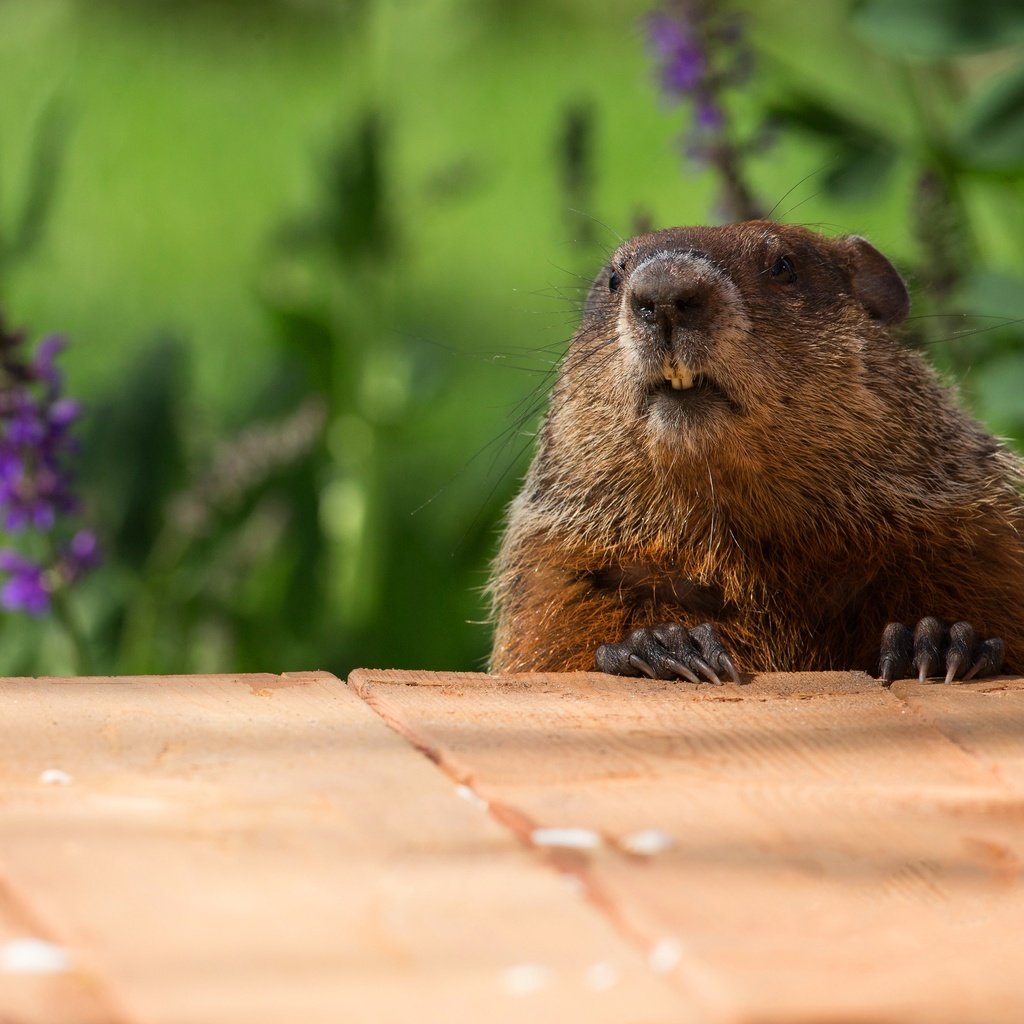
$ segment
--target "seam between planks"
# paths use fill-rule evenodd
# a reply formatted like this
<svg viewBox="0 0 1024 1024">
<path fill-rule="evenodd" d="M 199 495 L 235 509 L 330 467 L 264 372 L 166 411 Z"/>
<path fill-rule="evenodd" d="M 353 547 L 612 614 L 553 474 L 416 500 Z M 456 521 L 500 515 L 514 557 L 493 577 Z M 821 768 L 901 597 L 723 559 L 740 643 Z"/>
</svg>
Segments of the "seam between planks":
<svg viewBox="0 0 1024 1024">
<path fill-rule="evenodd" d="M 640 952 L 656 974 L 672 985 L 682 981 L 685 995 L 699 1004 L 708 1024 L 733 1024 L 737 1019 L 735 1005 L 713 973 L 683 949 L 670 965 L 656 967 L 664 940 L 660 937 L 651 938 L 632 925 L 613 899 L 594 879 L 587 852 L 569 847 L 541 845 L 533 839 L 538 830 L 537 823 L 517 808 L 501 801 L 490 800 L 478 793 L 472 771 L 455 757 L 431 743 L 406 722 L 372 691 L 376 673 L 358 671 L 349 676 L 347 683 L 360 698 L 395 732 L 432 763 L 458 786 L 465 787 L 476 803 L 500 825 L 509 830 L 519 843 L 548 867 L 573 880 L 580 893 L 593 909 L 606 919 L 617 935 Z M 628 856 L 617 843 L 605 843 L 613 852 Z M 398 680 L 384 678 L 385 685 Z"/>
<path fill-rule="evenodd" d="M 90 1010 L 102 1011 L 105 1024 L 142 1024 L 143 1019 L 128 1010 L 109 975 L 102 971 L 91 955 L 87 955 L 79 944 L 66 938 L 67 930 L 54 925 L 33 899 L 26 888 L 21 884 L 0 863 L 0 910 L 5 906 L 14 918 L 26 926 L 27 937 L 43 940 L 69 951 L 73 958 L 71 966 L 66 970 L 50 976 L 55 984 L 71 984 L 77 994 L 92 1004 Z M 7 1018 L 0 1008 L 0 1020 L 7 1022 Z M 9 981 L 15 982 L 18 975 L 8 975 Z M 16 1016 L 10 1020 L 16 1022 Z"/>
</svg>

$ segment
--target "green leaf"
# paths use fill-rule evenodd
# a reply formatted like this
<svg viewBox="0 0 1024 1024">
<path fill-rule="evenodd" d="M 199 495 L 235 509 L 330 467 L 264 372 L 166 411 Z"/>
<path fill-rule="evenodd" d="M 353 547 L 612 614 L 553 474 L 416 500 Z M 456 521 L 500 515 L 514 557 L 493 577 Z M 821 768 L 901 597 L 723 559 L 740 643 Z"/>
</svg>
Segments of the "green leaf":
<svg viewBox="0 0 1024 1024">
<path fill-rule="evenodd" d="M 60 176 L 64 164 L 70 128 L 70 117 L 67 107 L 58 96 L 48 102 L 37 119 L 33 133 L 25 188 L 20 210 L 9 228 L 0 239 L 0 263 L 4 266 L 25 260 L 41 240 L 56 198 Z"/>
<path fill-rule="evenodd" d="M 892 147 L 847 145 L 837 154 L 834 166 L 826 173 L 825 180 L 827 192 L 840 198 L 850 199 L 867 198 L 874 194 L 885 181 L 895 162 L 895 151 Z"/>
<path fill-rule="evenodd" d="M 856 30 L 869 42 L 881 49 L 900 56 L 941 57 L 996 49 L 1024 40 L 1024 5 L 1018 0 L 856 0 L 851 11 L 851 21 Z"/>
<path fill-rule="evenodd" d="M 150 341 L 138 354 L 134 362 L 119 374 L 116 385 L 102 398 L 91 404 L 85 435 L 83 476 L 97 510 L 97 521 L 102 522 L 117 557 L 137 566 L 144 562 L 164 521 L 166 499 L 181 486 L 185 467 L 183 398 L 189 393 L 187 350 L 179 339 L 163 335 Z"/>
<path fill-rule="evenodd" d="M 372 262 L 388 255 L 395 240 L 395 226 L 391 218 L 387 192 L 390 181 L 385 131 L 380 117 L 374 111 L 365 111 L 354 126 L 350 126 L 337 140 L 321 167 L 322 201 L 316 212 L 285 225 L 277 240 L 287 250 L 302 250 L 324 243 L 332 251 L 340 268 L 347 269 L 364 260 Z"/>
<path fill-rule="evenodd" d="M 896 147 L 886 136 L 850 118 L 843 113 L 810 97 L 797 95 L 770 108 L 769 114 L 773 121 L 785 123 L 826 143 L 831 150 L 832 159 L 824 174 L 825 187 L 830 194 L 845 198 L 862 198 L 871 195 L 886 178 L 895 161 Z"/>
<path fill-rule="evenodd" d="M 838 110 L 812 97 L 798 93 L 769 105 L 767 113 L 771 119 L 787 123 L 808 133 L 827 138 L 843 138 L 865 134 L 867 130 Z"/>
<path fill-rule="evenodd" d="M 1009 71 L 992 79 L 973 97 L 966 110 L 957 143 L 962 158 L 969 164 L 980 167 L 1006 169 L 1011 168 L 1024 169 L 1024 66 L 1018 66 Z"/>
<path fill-rule="evenodd" d="M 976 413 L 999 435 L 1019 435 L 1024 429 L 1024 410 L 1021 406 L 1020 396 L 1024 391 L 1024 355 L 1018 352 L 1000 356 L 987 363 L 972 374 L 971 382 L 976 394 L 975 403 Z"/>
<path fill-rule="evenodd" d="M 14 258 L 23 259 L 31 253 L 40 240 L 54 203 L 65 158 L 70 128 L 70 115 L 61 98 L 53 98 L 39 116 L 35 129 L 30 160 L 28 179 L 22 206 L 13 237 L 11 249 Z"/>
<path fill-rule="evenodd" d="M 991 327 L 998 327 L 1001 320 L 1008 324 L 1014 321 L 1024 321 L 1024 279 L 1017 276 L 979 268 L 969 275 L 963 298 L 966 308 L 992 319 Z M 1017 325 L 1018 333 L 1024 334 L 1024 326 Z"/>
</svg>

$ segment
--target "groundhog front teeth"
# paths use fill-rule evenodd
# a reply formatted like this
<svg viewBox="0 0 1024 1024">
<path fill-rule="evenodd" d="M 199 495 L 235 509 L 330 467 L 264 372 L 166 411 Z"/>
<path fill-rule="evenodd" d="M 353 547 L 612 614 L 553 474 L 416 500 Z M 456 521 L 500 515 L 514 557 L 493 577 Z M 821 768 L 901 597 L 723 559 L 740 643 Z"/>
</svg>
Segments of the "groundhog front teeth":
<svg viewBox="0 0 1024 1024">
<path fill-rule="evenodd" d="M 694 383 L 694 374 L 688 368 L 679 366 L 673 366 L 666 364 L 663 371 L 665 379 L 669 381 L 674 390 L 683 390 L 691 388 Z"/>
</svg>

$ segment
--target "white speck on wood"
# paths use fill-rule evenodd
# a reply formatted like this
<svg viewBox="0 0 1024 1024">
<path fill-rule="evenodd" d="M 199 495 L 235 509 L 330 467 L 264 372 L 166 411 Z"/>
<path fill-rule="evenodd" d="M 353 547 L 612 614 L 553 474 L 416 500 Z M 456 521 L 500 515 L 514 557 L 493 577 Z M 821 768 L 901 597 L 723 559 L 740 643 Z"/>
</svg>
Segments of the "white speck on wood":
<svg viewBox="0 0 1024 1024">
<path fill-rule="evenodd" d="M 72 781 L 72 776 L 68 773 L 60 769 L 54 768 L 49 768 L 40 773 L 39 782 L 45 785 L 69 785 Z"/>
<path fill-rule="evenodd" d="M 587 893 L 587 886 L 578 875 L 565 873 L 559 876 L 562 883 L 569 892 L 577 896 L 585 896 Z"/>
<path fill-rule="evenodd" d="M 612 963 L 608 961 L 600 961 L 592 964 L 587 967 L 584 978 L 585 984 L 588 989 L 595 992 L 605 992 L 617 985 L 620 979 L 619 969 Z"/>
<path fill-rule="evenodd" d="M 650 969 L 657 973 L 667 973 L 673 970 L 681 960 L 682 954 L 682 948 L 678 940 L 671 938 L 663 938 L 652 946 L 648 953 L 648 962 Z"/>
<path fill-rule="evenodd" d="M 542 965 L 531 963 L 521 963 L 506 969 L 503 975 L 503 987 L 506 993 L 517 996 L 524 996 L 534 994 L 546 988 L 550 979 L 550 970 Z"/>
<path fill-rule="evenodd" d="M 644 829 L 630 834 L 622 838 L 619 844 L 621 848 L 627 852 L 638 855 L 651 856 L 669 849 L 675 845 L 673 837 L 667 833 L 656 829 Z"/>
<path fill-rule="evenodd" d="M 600 835 L 593 830 L 581 828 L 539 828 L 533 830 L 531 834 L 531 840 L 536 846 L 557 847 L 584 850 L 597 849 L 603 844 Z"/>
<path fill-rule="evenodd" d="M 472 804 L 479 809 L 485 811 L 490 807 L 488 801 L 479 796 L 473 788 L 464 784 L 460 784 L 456 786 L 456 792 L 459 797 Z"/>
<path fill-rule="evenodd" d="M 9 940 L 0 947 L 0 973 L 24 975 L 43 975 L 63 973 L 71 968 L 71 957 L 69 952 L 63 947 L 38 938 L 26 937 Z"/>
</svg>

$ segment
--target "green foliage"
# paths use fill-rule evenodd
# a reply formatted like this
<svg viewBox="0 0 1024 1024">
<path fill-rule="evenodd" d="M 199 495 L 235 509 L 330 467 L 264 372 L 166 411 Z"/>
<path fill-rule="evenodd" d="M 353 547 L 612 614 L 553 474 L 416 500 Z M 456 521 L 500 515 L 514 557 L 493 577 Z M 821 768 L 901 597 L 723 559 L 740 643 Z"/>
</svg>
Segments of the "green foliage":
<svg viewBox="0 0 1024 1024">
<path fill-rule="evenodd" d="M 795 89 L 768 103 L 771 115 L 780 123 L 822 146 L 830 158 L 822 177 L 825 190 L 838 200 L 892 196 L 910 185 L 905 217 L 915 249 L 900 260 L 915 287 L 910 342 L 927 349 L 940 368 L 965 379 L 965 391 L 995 428 L 1020 439 L 1024 419 L 1010 407 L 1014 393 L 1006 381 L 1017 381 L 1023 331 L 1015 297 L 1023 292 L 1020 187 L 1024 182 L 1024 84 L 1018 50 L 1006 49 L 1024 38 L 1024 14 L 1019 4 L 989 0 L 967 5 L 954 0 L 861 0 L 851 5 L 850 24 L 885 57 L 871 56 L 879 73 L 892 76 L 912 117 L 906 124 L 891 116 L 892 106 L 862 112 Z M 965 63 L 958 57 L 996 49 L 1000 55 L 982 75 L 978 56 Z M 994 217 L 1006 230 L 992 229 Z M 990 367 L 1000 366 L 999 383 Z"/>
<path fill-rule="evenodd" d="M 60 100 L 51 98 L 39 114 L 33 127 L 33 135 L 19 208 L 0 229 L 0 285 L 4 275 L 19 263 L 29 258 L 40 241 L 54 202 L 69 132 L 69 112 Z"/>
<path fill-rule="evenodd" d="M 714 219 L 715 171 L 685 165 L 676 142 L 687 112 L 664 104 L 638 26 L 649 5 L 567 0 L 552 5 L 352 3 L 66 2 L 52 5 L 0 5 L 0 205 L 0 289 L 11 321 L 68 334 L 72 390 L 86 401 L 80 480 L 107 559 L 73 596 L 97 670 L 124 672 L 328 668 L 343 674 L 356 665 L 480 668 L 488 646 L 483 588 L 502 512 L 517 486 L 558 356 L 603 253 L 637 226 Z M 773 6 L 737 3 L 758 61 L 751 79 L 732 88 L 736 131 L 750 140 L 770 121 L 775 144 L 736 147 L 733 171 L 775 216 L 870 235 L 909 275 L 915 296 L 910 340 L 926 349 L 996 429 L 1024 439 L 1024 241 L 1024 85 L 1019 60 L 1024 20 L 1016 3 L 921 0 L 820 4 L 781 0 Z M 0 625 L 0 672 L 70 671 L 73 653 L 60 624 L 8 616 Z M 49 78 L 28 54 L 48 52 Z"/>
<path fill-rule="evenodd" d="M 853 7 L 852 23 L 873 43 L 897 57 L 910 56 L 938 58 L 991 50 L 1024 40 L 1024 8 L 1015 0 L 868 0 L 858 0 Z"/>
<path fill-rule="evenodd" d="M 829 147 L 833 156 L 823 175 L 823 186 L 833 195 L 842 198 L 871 196 L 879 190 L 894 167 L 899 150 L 897 144 L 883 132 L 861 123 L 846 112 L 806 95 L 795 93 L 769 106 L 768 116 L 810 136 Z"/>
<path fill-rule="evenodd" d="M 1017 66 L 1005 73 L 995 77 L 972 98 L 965 111 L 959 135 L 958 154 L 964 163 L 978 167 L 1002 170 L 1019 179 L 1024 158 L 1024 66 Z"/>
</svg>

